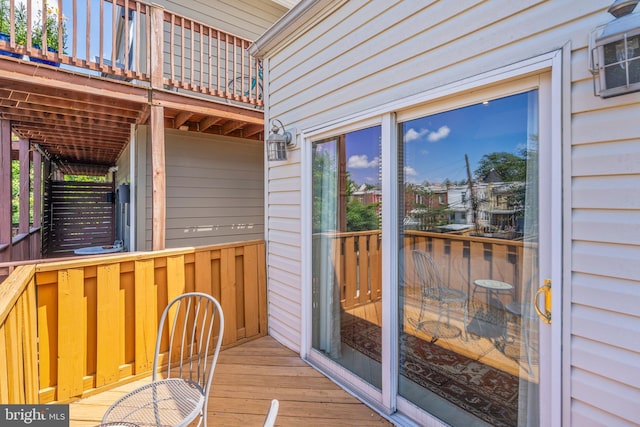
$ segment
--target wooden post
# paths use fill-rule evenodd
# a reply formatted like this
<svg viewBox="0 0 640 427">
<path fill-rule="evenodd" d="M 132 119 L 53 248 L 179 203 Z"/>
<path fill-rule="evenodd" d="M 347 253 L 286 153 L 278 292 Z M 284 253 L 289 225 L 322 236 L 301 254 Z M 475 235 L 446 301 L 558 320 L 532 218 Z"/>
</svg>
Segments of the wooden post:
<svg viewBox="0 0 640 427">
<path fill-rule="evenodd" d="M 41 217 L 42 209 L 42 154 L 37 150 L 32 151 L 33 177 L 33 218 L 32 227 L 39 230 L 35 239 L 30 239 L 31 259 L 38 259 L 42 257 L 42 249 L 41 245 L 42 239 L 42 215 Z"/>
<path fill-rule="evenodd" d="M 0 246 L 6 244 L 10 246 L 4 252 L 0 252 L 0 261 L 11 261 L 11 229 L 12 225 L 11 212 L 11 126 L 9 120 L 0 120 Z"/>
<path fill-rule="evenodd" d="M 30 219 L 30 163 L 29 140 L 22 137 L 19 141 L 19 224 L 18 233 L 22 234 L 29 233 Z"/>
<path fill-rule="evenodd" d="M 42 211 L 42 156 L 40 152 L 36 150 L 32 154 L 33 160 L 33 191 L 34 195 L 33 200 L 33 227 L 36 228 L 41 227 L 42 223 L 41 217 Z"/>
<path fill-rule="evenodd" d="M 151 5 L 151 30 L 149 51 L 150 57 L 150 68 L 151 84 L 152 88 L 163 89 L 163 45 L 164 23 L 164 9 L 156 4 Z"/>
<path fill-rule="evenodd" d="M 152 163 L 152 250 L 161 250 L 165 248 L 166 200 L 165 140 L 164 133 L 164 107 L 157 105 L 152 105 L 150 117 L 151 151 Z"/>
</svg>

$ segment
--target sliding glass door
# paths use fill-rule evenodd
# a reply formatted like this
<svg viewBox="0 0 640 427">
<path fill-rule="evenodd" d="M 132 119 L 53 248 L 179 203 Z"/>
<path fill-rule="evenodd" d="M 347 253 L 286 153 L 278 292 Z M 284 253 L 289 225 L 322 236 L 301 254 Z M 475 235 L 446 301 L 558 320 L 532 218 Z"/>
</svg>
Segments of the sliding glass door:
<svg viewBox="0 0 640 427">
<path fill-rule="evenodd" d="M 381 208 L 382 204 L 379 167 L 380 159 L 380 127 L 371 127 L 313 143 L 312 159 L 312 347 L 344 368 L 350 371 L 377 389 L 381 389 L 381 336 L 382 314 L 381 277 Z"/>
<path fill-rule="evenodd" d="M 492 88 L 382 116 L 376 125 L 327 137 L 325 133 L 311 144 L 309 175 L 311 228 L 311 339 L 310 360 L 381 411 L 401 413 L 419 423 L 431 423 L 435 418 L 453 426 L 530 426 L 548 424 L 550 400 L 539 397 L 550 395 L 550 331 L 536 313 L 536 302 L 544 307 L 544 284 L 551 273 L 549 254 L 554 253 L 550 229 L 552 178 L 549 113 L 541 105 L 549 106 L 549 75 L 542 75 Z"/>
<path fill-rule="evenodd" d="M 538 425 L 537 403 L 539 378 L 538 323 L 531 302 L 539 284 L 538 262 L 538 90 L 533 90 L 399 123 L 401 162 L 399 215 L 403 220 L 399 235 L 400 249 L 399 253 L 400 273 L 398 394 L 432 414 L 454 425 L 486 425 L 501 426 Z"/>
</svg>

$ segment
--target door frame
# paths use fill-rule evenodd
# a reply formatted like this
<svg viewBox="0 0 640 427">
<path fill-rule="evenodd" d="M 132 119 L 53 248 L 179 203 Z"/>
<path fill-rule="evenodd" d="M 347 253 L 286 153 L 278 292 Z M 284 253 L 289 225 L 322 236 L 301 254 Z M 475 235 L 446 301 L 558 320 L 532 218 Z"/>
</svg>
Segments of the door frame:
<svg viewBox="0 0 640 427">
<path fill-rule="evenodd" d="M 382 288 L 383 320 L 389 327 L 382 327 L 383 341 L 393 343 L 383 347 L 382 362 L 383 375 L 381 392 L 358 378 L 350 372 L 329 360 L 313 349 L 311 343 L 312 317 L 311 274 L 311 172 L 312 141 L 374 125 L 382 125 L 382 189 L 384 202 L 382 206 L 382 260 L 393 260 L 397 258 L 397 195 L 394 190 L 397 178 L 396 111 L 406 116 L 414 109 L 424 109 L 424 105 L 438 101 L 453 105 L 471 98 L 468 94 L 483 88 L 495 87 L 501 91 L 514 81 L 528 77 L 548 74 L 548 90 L 541 91 L 539 102 L 540 111 L 544 111 L 543 106 L 548 106 L 548 113 L 539 117 L 540 128 L 547 133 L 549 153 L 545 156 L 549 161 L 540 165 L 539 175 L 546 174 L 548 187 L 544 189 L 548 203 L 539 207 L 550 220 L 540 225 L 549 238 L 539 243 L 550 249 L 541 256 L 540 264 L 549 266 L 539 273 L 541 278 L 550 278 L 553 284 L 552 305 L 554 311 L 552 324 L 541 326 L 541 338 L 549 342 L 548 352 L 539 356 L 550 361 L 546 370 L 541 369 L 540 377 L 547 379 L 545 388 L 541 387 L 541 425 L 560 426 L 562 422 L 562 408 L 564 404 L 562 393 L 562 322 L 565 317 L 562 312 L 563 246 L 563 182 L 562 108 L 563 90 L 563 50 L 557 50 L 423 92 L 333 121 L 303 128 L 301 132 L 301 191 L 302 278 L 301 343 L 301 357 L 385 415 L 400 413 L 393 419 L 404 425 L 406 421 L 405 415 L 425 425 L 442 425 L 440 421 L 397 395 L 397 366 L 397 339 L 398 321 L 393 306 L 397 307 L 398 299 L 395 285 L 397 274 L 397 261 L 382 266 L 383 283 Z"/>
</svg>

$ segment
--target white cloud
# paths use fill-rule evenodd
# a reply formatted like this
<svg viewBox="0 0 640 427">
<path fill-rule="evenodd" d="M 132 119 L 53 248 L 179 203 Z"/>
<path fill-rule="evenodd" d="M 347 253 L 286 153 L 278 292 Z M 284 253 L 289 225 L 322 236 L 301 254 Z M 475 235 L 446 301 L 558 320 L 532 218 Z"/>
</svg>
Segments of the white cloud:
<svg viewBox="0 0 640 427">
<path fill-rule="evenodd" d="M 407 142 L 408 142 L 419 139 L 430 132 L 428 129 L 422 129 L 419 131 L 414 130 L 416 129 L 410 128 L 405 134 L 404 138 L 406 143 Z"/>
<path fill-rule="evenodd" d="M 404 168 L 404 172 L 406 176 L 417 176 L 417 172 L 416 171 L 413 167 L 409 166 L 405 166 Z"/>
<path fill-rule="evenodd" d="M 436 131 L 434 132 L 430 132 L 428 136 L 428 141 L 433 142 L 435 142 L 447 137 L 448 136 L 450 132 L 450 128 L 446 125 L 441 127 Z"/>
<path fill-rule="evenodd" d="M 368 168 L 377 167 L 380 159 L 376 157 L 370 161 L 368 160 L 368 156 L 363 154 L 364 155 L 357 155 L 351 156 L 348 160 L 347 167 L 355 169 L 364 169 Z"/>
</svg>

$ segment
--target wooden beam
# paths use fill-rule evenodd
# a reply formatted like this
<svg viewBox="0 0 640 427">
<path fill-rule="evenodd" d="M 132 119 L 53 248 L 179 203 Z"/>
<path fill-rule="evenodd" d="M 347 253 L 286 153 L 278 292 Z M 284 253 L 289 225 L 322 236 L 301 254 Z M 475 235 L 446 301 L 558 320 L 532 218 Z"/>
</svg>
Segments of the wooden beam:
<svg viewBox="0 0 640 427">
<path fill-rule="evenodd" d="M 11 126 L 9 121 L 4 120 L 0 120 L 0 245 L 6 244 L 10 247 L 3 252 L 3 256 L 0 256 L 0 261 L 10 261 L 11 241 L 12 236 L 11 229 L 11 158 Z"/>
<path fill-rule="evenodd" d="M 174 119 L 174 129 L 177 129 L 189 120 L 193 115 L 192 113 L 186 112 L 180 112 Z"/>
<path fill-rule="evenodd" d="M 221 117 L 227 120 L 236 120 L 251 124 L 264 125 L 264 112 L 260 110 L 254 110 L 225 104 L 204 99 L 200 99 L 183 93 L 178 94 L 174 92 L 159 90 L 153 90 L 153 100 L 155 104 L 161 105 L 169 109 L 173 109 L 177 111 L 186 111 L 204 115 Z"/>
<path fill-rule="evenodd" d="M 264 126 L 258 125 L 251 125 L 243 128 L 242 133 L 243 131 L 243 137 L 247 137 L 248 138 L 259 134 L 264 132 Z"/>
<path fill-rule="evenodd" d="M 166 174 L 165 151 L 164 120 L 164 107 L 152 104 L 150 119 L 152 174 L 152 251 L 161 250 L 165 248 L 166 206 Z"/>
<path fill-rule="evenodd" d="M 198 131 L 201 132 L 205 131 L 207 129 L 212 126 L 216 125 L 224 121 L 224 119 L 217 117 L 204 117 L 199 123 Z"/>
<path fill-rule="evenodd" d="M 222 134 L 227 135 L 240 128 L 245 124 L 243 122 L 235 121 L 230 121 L 223 125 L 222 128 Z"/>
<path fill-rule="evenodd" d="M 23 138 L 19 140 L 19 226 L 18 230 L 20 234 L 29 232 L 30 218 L 30 151 L 29 153 L 30 144 L 28 139 Z"/>
</svg>

